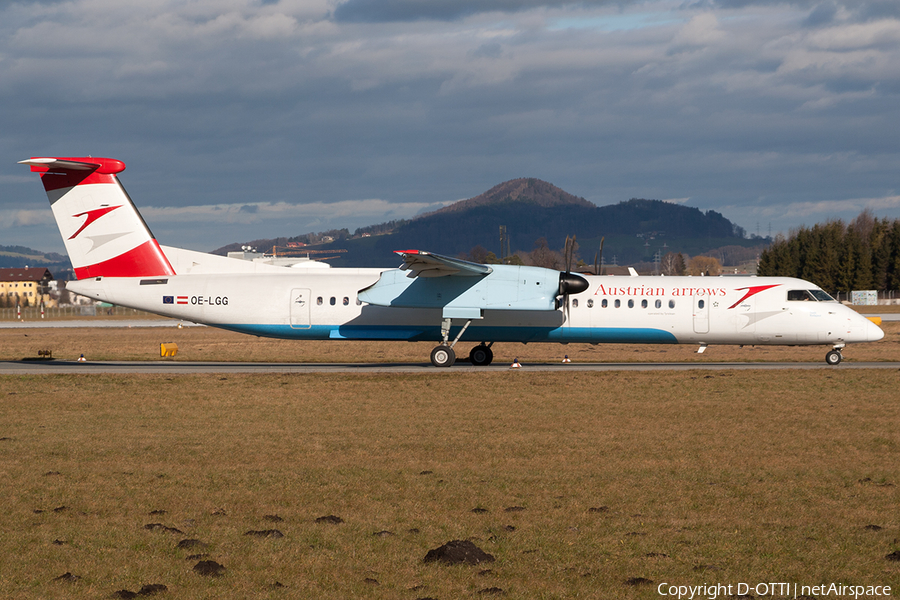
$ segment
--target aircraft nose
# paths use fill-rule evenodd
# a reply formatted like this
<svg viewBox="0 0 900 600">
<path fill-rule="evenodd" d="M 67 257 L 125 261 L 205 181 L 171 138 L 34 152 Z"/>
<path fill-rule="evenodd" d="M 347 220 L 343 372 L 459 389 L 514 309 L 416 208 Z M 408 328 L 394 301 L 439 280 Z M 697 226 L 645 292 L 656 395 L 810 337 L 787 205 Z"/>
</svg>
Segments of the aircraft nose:
<svg viewBox="0 0 900 600">
<path fill-rule="evenodd" d="M 884 333 L 882 329 L 872 321 L 867 319 L 866 332 L 866 341 L 876 341 L 880 340 L 884 337 Z"/>
</svg>

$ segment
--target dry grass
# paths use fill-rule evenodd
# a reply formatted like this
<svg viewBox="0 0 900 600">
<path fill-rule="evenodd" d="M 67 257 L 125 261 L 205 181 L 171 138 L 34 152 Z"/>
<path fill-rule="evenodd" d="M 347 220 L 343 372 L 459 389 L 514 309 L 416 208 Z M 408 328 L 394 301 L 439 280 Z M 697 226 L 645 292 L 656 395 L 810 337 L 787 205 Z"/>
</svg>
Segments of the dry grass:
<svg viewBox="0 0 900 600">
<path fill-rule="evenodd" d="M 37 357 L 38 350 L 51 349 L 55 358 L 73 360 L 83 353 L 90 360 L 158 360 L 160 342 L 177 342 L 179 349 L 175 361 L 262 361 L 285 362 L 427 362 L 434 343 L 330 341 L 297 341 L 260 338 L 205 327 L 167 328 L 101 329 L 0 329 L 0 360 L 19 360 L 25 357 Z M 825 346 L 799 347 L 757 347 L 711 346 L 703 355 L 697 354 L 695 345 L 637 345 L 615 344 L 592 346 L 588 344 L 530 344 L 503 343 L 494 345 L 495 361 L 510 363 L 516 358 L 523 362 L 558 362 L 567 354 L 575 362 L 662 362 L 685 361 L 707 362 L 738 361 L 777 361 L 824 362 Z M 845 359 L 852 361 L 900 361 L 900 322 L 884 322 L 885 337 L 881 342 L 849 346 L 844 352 Z M 472 343 L 460 343 L 456 348 L 458 358 L 466 357 Z"/>
<path fill-rule="evenodd" d="M 114 591 L 162 582 L 171 598 L 468 598 L 489 587 L 503 588 L 509 598 L 657 598 L 656 586 L 630 587 L 623 583 L 633 577 L 680 584 L 786 581 L 900 586 L 900 564 L 883 558 L 900 547 L 900 413 L 895 372 L 833 369 L 823 371 L 630 373 L 436 372 L 427 375 L 107 376 L 4 377 L 0 383 L 0 470 L 6 491 L 0 537 L 0 598 L 108 598 Z M 421 563 L 426 552 L 452 539 L 471 539 L 498 560 L 479 567 L 450 567 Z M 177 541 L 194 537 L 212 545 L 208 553 L 229 570 L 220 580 L 196 576 Z M 285 533 L 282 539 L 250 539 L 245 531 L 275 528 Z M 182 536 L 142 528 L 153 521 L 183 530 Z M 342 525 L 316 524 L 315 517 L 333 514 L 345 519 Z M 67 571 L 82 578 L 75 584 L 51 581 Z M 277 524 L 263 520 L 272 513 L 285 519 Z"/>
</svg>

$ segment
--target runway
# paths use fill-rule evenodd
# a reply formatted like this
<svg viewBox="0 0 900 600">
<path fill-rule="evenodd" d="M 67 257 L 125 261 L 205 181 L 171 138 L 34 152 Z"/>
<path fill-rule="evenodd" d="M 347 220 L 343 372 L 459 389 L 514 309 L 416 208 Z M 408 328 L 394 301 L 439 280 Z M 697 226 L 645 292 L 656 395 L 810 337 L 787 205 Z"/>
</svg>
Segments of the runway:
<svg viewBox="0 0 900 600">
<path fill-rule="evenodd" d="M 428 363 L 287 363 L 136 361 L 108 362 L 84 362 L 52 360 L 44 361 L 0 361 L 0 375 L 97 374 L 119 374 L 123 375 L 144 374 L 295 374 L 299 373 L 374 374 L 419 374 L 438 375 L 475 372 L 490 373 L 509 371 L 519 372 L 604 371 L 677 371 L 698 370 L 703 371 L 744 370 L 820 369 L 832 371 L 866 369 L 900 369 L 900 362 L 861 362 L 845 361 L 837 366 L 828 366 L 823 362 L 731 362 L 709 363 L 694 362 L 662 363 L 572 363 L 565 364 L 547 363 L 525 364 L 514 370 L 507 363 L 476 367 L 465 363 L 458 363 L 450 368 L 437 368 Z"/>
</svg>

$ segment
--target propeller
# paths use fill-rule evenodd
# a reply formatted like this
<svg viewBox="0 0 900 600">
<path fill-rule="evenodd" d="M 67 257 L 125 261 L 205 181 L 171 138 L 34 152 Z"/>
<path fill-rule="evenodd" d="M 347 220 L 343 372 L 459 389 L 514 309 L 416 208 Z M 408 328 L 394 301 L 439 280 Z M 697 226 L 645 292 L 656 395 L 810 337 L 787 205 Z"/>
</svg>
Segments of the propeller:
<svg viewBox="0 0 900 600">
<path fill-rule="evenodd" d="M 557 308 L 564 307 L 566 321 L 568 321 L 569 315 L 569 295 L 579 293 L 586 290 L 589 285 L 588 281 L 580 275 L 571 273 L 571 265 L 575 244 L 575 236 L 573 235 L 570 239 L 567 235 L 565 246 L 565 261 L 566 271 L 560 273 L 559 284 L 557 299 Z"/>
</svg>

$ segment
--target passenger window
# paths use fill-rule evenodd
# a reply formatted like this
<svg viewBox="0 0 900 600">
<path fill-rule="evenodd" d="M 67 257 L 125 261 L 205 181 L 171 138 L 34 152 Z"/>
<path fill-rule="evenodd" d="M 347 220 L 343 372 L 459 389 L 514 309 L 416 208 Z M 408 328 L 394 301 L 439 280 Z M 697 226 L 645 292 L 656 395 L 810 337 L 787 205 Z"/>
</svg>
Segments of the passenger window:
<svg viewBox="0 0 900 600">
<path fill-rule="evenodd" d="M 604 298 L 601 302 L 601 307 L 603 308 L 607 308 L 608 306 L 608 300 Z"/>
<path fill-rule="evenodd" d="M 578 299 L 573 299 L 572 302 L 572 306 L 573 308 L 577 308 L 578 306 Z"/>
<path fill-rule="evenodd" d="M 330 305 L 334 306 L 335 304 L 336 306 L 336 299 L 335 297 L 331 297 L 330 300 Z"/>
<path fill-rule="evenodd" d="M 618 299 L 617 298 L 614 302 L 614 304 L 615 308 L 619 308 L 621 305 L 621 301 Z"/>
<path fill-rule="evenodd" d="M 675 301 L 671 299 L 670 299 L 668 303 L 668 305 L 670 309 L 674 309 L 675 307 Z"/>
<path fill-rule="evenodd" d="M 348 297 L 344 297 L 342 303 L 344 306 L 348 306 L 349 304 L 349 299 Z"/>
<path fill-rule="evenodd" d="M 643 299 L 641 303 L 641 307 L 645 309 L 648 307 L 648 301 L 645 299 Z"/>
<path fill-rule="evenodd" d="M 593 300 L 592 299 L 588 299 L 587 302 L 587 306 L 588 308 L 592 308 L 594 304 Z"/>
<path fill-rule="evenodd" d="M 634 306 L 634 301 L 633 299 L 629 299 L 628 302 L 628 308 L 633 308 Z"/>
<path fill-rule="evenodd" d="M 660 309 L 662 305 L 662 303 L 660 299 L 657 299 L 655 302 L 655 307 L 656 309 Z"/>
<path fill-rule="evenodd" d="M 317 300 L 317 305 L 322 305 L 323 303 L 323 299 L 322 297 L 318 297 Z"/>
<path fill-rule="evenodd" d="M 705 301 L 701 299 L 699 300 L 698 301 L 698 307 L 699 309 L 703 309 L 705 305 Z"/>
</svg>

